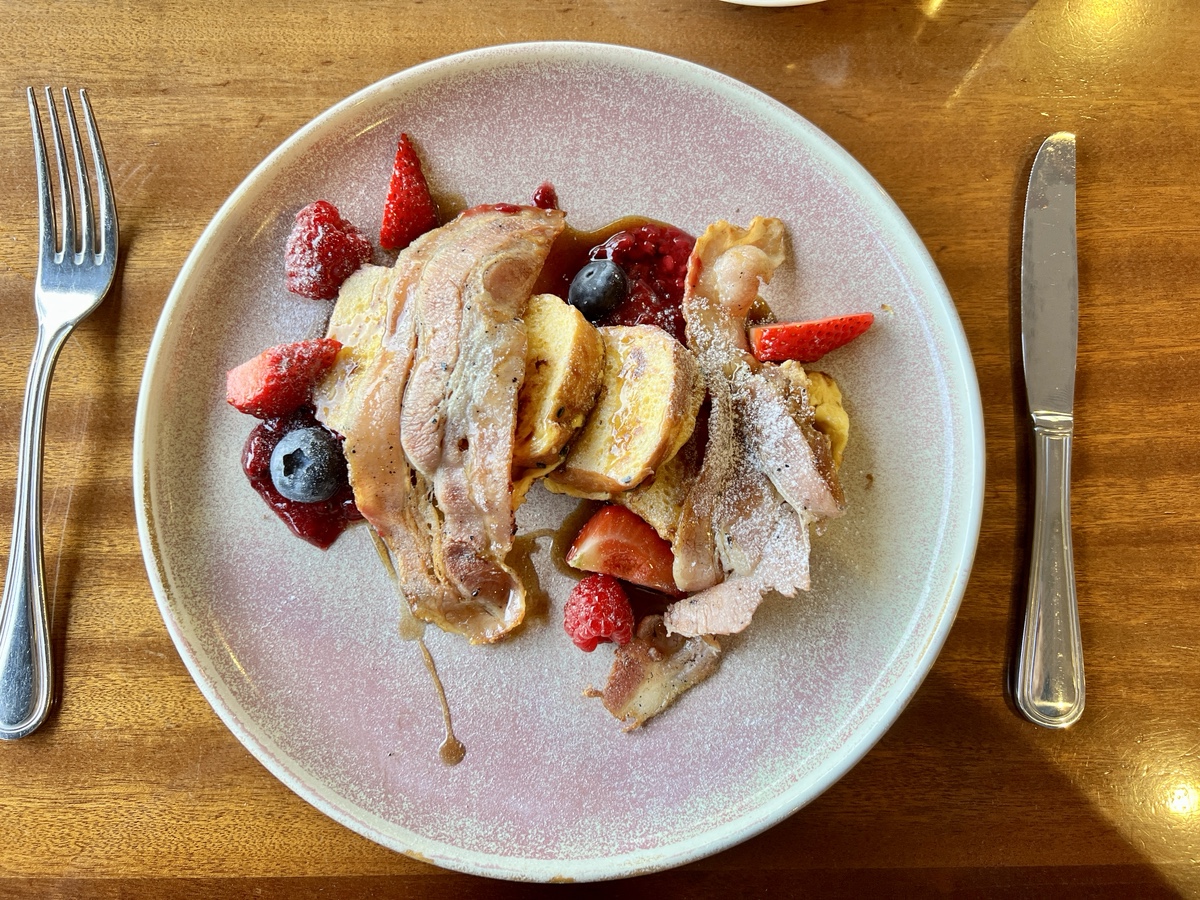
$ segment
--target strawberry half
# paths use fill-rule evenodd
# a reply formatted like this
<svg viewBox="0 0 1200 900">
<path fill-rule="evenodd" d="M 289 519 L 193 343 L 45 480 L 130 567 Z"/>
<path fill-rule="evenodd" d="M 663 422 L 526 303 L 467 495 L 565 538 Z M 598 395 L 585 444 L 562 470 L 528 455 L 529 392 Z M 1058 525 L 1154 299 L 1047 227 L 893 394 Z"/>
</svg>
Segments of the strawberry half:
<svg viewBox="0 0 1200 900">
<path fill-rule="evenodd" d="M 402 249 L 422 234 L 438 226 L 437 210 L 429 191 L 420 161 L 407 135 L 401 133 L 391 176 L 388 195 L 385 203 L 380 238 L 380 245 L 387 249 Z"/>
<path fill-rule="evenodd" d="M 323 338 L 280 345 L 267 349 L 256 357 L 227 372 L 227 401 L 240 411 L 264 419 L 287 415 L 309 401 L 314 385 L 332 365 L 342 345 L 334 338 Z"/>
<path fill-rule="evenodd" d="M 812 321 L 771 324 L 749 328 L 749 338 L 754 356 L 762 362 L 794 360 L 803 363 L 814 362 L 829 352 L 848 343 L 866 331 L 873 324 L 874 317 L 872 313 L 861 313 Z"/>
<path fill-rule="evenodd" d="M 650 525 L 633 512 L 621 506 L 607 505 L 594 514 L 583 527 L 572 544 L 566 556 L 567 564 L 585 571 L 607 574 L 634 584 L 650 588 L 674 596 L 682 596 L 673 579 L 673 554 L 669 543 L 661 538 Z"/>
</svg>

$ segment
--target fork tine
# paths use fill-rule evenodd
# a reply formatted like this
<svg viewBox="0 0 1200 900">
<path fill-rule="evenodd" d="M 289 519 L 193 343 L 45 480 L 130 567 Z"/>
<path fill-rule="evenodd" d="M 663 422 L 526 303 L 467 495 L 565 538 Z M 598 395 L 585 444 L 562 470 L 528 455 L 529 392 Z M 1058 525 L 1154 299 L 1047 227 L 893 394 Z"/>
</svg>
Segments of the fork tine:
<svg viewBox="0 0 1200 900">
<path fill-rule="evenodd" d="M 103 148 L 88 97 L 86 89 L 81 89 L 79 93 L 93 159 L 96 169 L 96 179 L 99 204 L 100 236 L 99 258 L 114 259 L 118 246 L 118 226 L 115 200 Z"/>
<path fill-rule="evenodd" d="M 49 116 L 56 153 L 58 180 L 60 188 L 60 214 L 59 226 L 61 243 L 60 258 L 65 258 L 68 253 L 74 254 L 76 250 L 75 235 L 75 221 L 73 193 L 67 169 L 66 156 L 56 108 L 51 90 L 48 86 L 44 89 L 49 110 Z"/>
<path fill-rule="evenodd" d="M 36 99 L 33 87 L 28 87 L 27 94 L 34 140 L 35 162 L 38 186 L 39 214 L 39 268 L 52 263 L 55 252 L 54 212 L 50 176 L 47 163 L 43 133 Z"/>
<path fill-rule="evenodd" d="M 92 202 L 89 177 L 73 106 L 69 91 L 64 86 L 62 93 L 76 171 L 79 203 L 80 251 L 84 256 L 95 255 Z"/>
</svg>

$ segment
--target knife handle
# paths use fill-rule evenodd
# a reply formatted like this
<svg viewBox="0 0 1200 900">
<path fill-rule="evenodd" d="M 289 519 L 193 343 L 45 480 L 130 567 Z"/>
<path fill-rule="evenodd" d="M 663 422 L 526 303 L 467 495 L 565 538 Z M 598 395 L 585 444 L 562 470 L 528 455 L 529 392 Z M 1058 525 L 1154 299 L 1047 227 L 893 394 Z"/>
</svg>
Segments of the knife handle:
<svg viewBox="0 0 1200 900">
<path fill-rule="evenodd" d="M 1035 416 L 1035 514 L 1029 587 L 1025 624 L 1018 663 L 1016 705 L 1030 721 L 1049 728 L 1064 728 L 1076 722 L 1083 712 L 1085 697 L 1083 658 L 1075 587 L 1069 505 L 1070 461 L 1073 424 L 1069 416 Z"/>
</svg>

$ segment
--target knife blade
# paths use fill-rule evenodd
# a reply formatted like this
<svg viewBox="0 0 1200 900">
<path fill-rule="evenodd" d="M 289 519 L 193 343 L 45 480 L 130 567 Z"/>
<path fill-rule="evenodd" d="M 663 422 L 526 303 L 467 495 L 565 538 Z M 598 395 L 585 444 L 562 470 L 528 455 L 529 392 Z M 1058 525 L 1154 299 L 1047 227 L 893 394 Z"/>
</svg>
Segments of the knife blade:
<svg viewBox="0 0 1200 900">
<path fill-rule="evenodd" d="M 1037 724 L 1054 728 L 1066 727 L 1078 720 L 1084 708 L 1085 692 L 1082 650 L 1075 585 L 1069 502 L 1070 469 L 1078 327 L 1078 276 L 1076 238 L 1076 147 L 1074 134 L 1059 132 L 1046 138 L 1033 163 L 1026 199 L 1022 251 L 1021 306 L 1022 352 L 1027 396 L 1034 434 L 1035 469 L 1034 522 L 1026 616 L 1017 668 L 1015 702 L 1023 714 Z"/>
</svg>

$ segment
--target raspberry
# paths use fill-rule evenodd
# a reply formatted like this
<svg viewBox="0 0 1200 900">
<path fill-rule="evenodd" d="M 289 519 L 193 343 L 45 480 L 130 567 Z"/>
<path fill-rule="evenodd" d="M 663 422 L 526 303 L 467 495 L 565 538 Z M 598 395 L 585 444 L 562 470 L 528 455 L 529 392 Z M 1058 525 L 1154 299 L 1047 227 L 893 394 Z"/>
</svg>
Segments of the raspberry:
<svg viewBox="0 0 1200 900">
<path fill-rule="evenodd" d="M 611 641 L 621 645 L 627 644 L 633 637 L 634 617 L 627 595 L 617 580 L 609 575 L 598 574 L 586 577 L 575 586 L 567 600 L 564 618 L 564 629 L 576 645 L 587 652 L 592 652 L 598 643 Z"/>
<path fill-rule="evenodd" d="M 681 310 L 688 261 L 696 240 L 675 226 L 647 223 L 632 229 L 615 234 L 604 244 L 592 251 L 592 259 L 611 259 L 625 271 L 631 283 L 630 295 L 625 302 L 600 322 L 606 325 L 653 324 L 673 335 L 681 343 L 685 342 L 685 325 Z"/>
<path fill-rule="evenodd" d="M 313 299 L 335 299 L 342 283 L 356 270 L 370 259 L 372 251 L 369 241 L 356 227 L 342 218 L 334 205 L 324 200 L 318 200 L 302 209 L 297 215 L 294 226 L 287 240 L 285 254 L 286 285 L 289 291 Z"/>
</svg>

